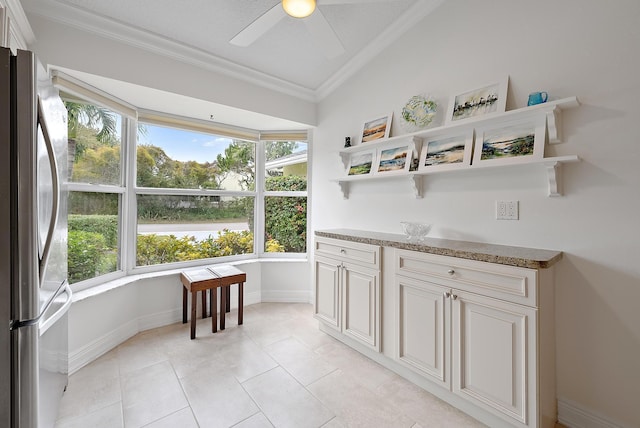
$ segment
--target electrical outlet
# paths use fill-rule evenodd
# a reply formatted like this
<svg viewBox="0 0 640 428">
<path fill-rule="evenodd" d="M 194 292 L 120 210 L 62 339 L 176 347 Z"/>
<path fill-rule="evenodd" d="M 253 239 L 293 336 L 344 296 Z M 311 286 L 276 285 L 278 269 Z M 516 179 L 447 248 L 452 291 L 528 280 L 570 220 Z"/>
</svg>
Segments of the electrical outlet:
<svg viewBox="0 0 640 428">
<path fill-rule="evenodd" d="M 496 201 L 496 219 L 501 220 L 519 220 L 519 201 L 502 201 L 498 200 L 500 201 Z"/>
</svg>

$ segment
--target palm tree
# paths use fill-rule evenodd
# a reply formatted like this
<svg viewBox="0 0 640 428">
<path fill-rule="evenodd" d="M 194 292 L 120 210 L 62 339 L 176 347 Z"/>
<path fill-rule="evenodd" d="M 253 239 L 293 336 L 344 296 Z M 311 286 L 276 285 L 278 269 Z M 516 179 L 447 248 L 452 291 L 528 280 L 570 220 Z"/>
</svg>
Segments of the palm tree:
<svg viewBox="0 0 640 428">
<path fill-rule="evenodd" d="M 100 143 L 109 144 L 114 141 L 117 134 L 116 125 L 116 115 L 108 109 L 90 104 L 66 101 L 64 103 L 68 113 L 68 178 L 71 179 L 73 171 L 73 165 L 77 157 L 83 152 L 86 147 L 77 144 L 76 139 L 78 130 L 80 126 L 98 129 L 99 131 L 95 136 Z"/>
</svg>

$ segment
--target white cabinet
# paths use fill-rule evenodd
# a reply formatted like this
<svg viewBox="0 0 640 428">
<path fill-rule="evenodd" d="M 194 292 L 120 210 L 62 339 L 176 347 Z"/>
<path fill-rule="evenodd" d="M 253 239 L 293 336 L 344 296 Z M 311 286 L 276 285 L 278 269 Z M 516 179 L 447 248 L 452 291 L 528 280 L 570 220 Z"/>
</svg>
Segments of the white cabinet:
<svg viewBox="0 0 640 428">
<path fill-rule="evenodd" d="M 453 290 L 450 298 L 452 305 L 452 356 L 453 392 L 462 396 L 480 406 L 514 419 L 525 426 L 528 426 L 527 414 L 529 409 L 535 411 L 536 407 L 535 386 L 536 382 L 536 360 L 535 353 L 536 313 L 535 309 L 480 296 L 475 294 Z M 535 426 L 536 416 L 531 414 L 531 426 Z"/>
<path fill-rule="evenodd" d="M 397 308 L 396 358 L 398 362 L 468 401 L 516 426 L 525 427 L 553 426 L 541 421 L 555 422 L 555 405 L 545 406 L 555 400 L 537 401 L 541 392 L 555 389 L 553 365 L 549 360 L 554 358 L 552 341 L 543 335 L 553 335 L 553 331 L 541 331 L 538 317 L 540 302 L 545 299 L 552 284 L 539 284 L 538 270 L 521 268 L 402 250 L 397 250 L 395 260 Z M 543 366 L 546 373 L 542 376 L 538 368 Z M 541 384 L 549 381 L 553 386 Z"/>
<path fill-rule="evenodd" d="M 380 246 L 363 244 L 325 238 L 317 238 L 315 244 L 314 274 L 315 278 L 315 317 L 330 327 L 376 351 L 380 351 Z"/>
<path fill-rule="evenodd" d="M 427 377 L 431 380 L 449 389 L 451 384 L 451 378 L 449 373 L 450 347 L 450 304 L 445 298 L 446 288 L 428 281 L 414 279 L 400 276 L 396 276 L 396 285 L 398 296 L 397 324 L 398 328 L 397 343 L 397 357 L 401 363 Z"/>
<path fill-rule="evenodd" d="M 341 281 L 341 262 L 335 259 L 330 259 L 319 256 L 316 256 L 315 261 L 315 317 L 329 326 L 339 331 L 341 330 L 341 309 L 340 305 Z"/>
</svg>

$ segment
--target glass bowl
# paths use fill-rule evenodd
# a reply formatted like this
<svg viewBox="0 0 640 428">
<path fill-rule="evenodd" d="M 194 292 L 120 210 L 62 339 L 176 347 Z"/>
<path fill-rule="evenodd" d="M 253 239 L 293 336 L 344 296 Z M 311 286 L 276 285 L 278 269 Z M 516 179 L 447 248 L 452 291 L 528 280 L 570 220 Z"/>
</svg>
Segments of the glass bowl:
<svg viewBox="0 0 640 428">
<path fill-rule="evenodd" d="M 432 225 L 424 223 L 403 221 L 401 224 L 404 232 L 408 240 L 417 241 L 423 241 L 430 230 Z"/>
</svg>

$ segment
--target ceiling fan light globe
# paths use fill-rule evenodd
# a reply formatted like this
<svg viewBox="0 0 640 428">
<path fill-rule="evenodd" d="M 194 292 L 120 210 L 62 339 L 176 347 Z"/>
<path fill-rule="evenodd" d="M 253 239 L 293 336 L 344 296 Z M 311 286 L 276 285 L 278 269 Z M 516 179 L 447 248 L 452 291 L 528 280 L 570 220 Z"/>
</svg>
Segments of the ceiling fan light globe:
<svg viewBox="0 0 640 428">
<path fill-rule="evenodd" d="M 303 18 L 307 17 L 312 14 L 315 9 L 316 5 L 316 0 L 282 0 L 282 6 L 286 13 L 291 16 L 297 18 Z"/>
</svg>

